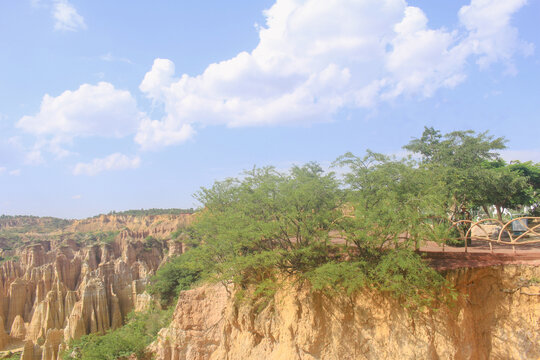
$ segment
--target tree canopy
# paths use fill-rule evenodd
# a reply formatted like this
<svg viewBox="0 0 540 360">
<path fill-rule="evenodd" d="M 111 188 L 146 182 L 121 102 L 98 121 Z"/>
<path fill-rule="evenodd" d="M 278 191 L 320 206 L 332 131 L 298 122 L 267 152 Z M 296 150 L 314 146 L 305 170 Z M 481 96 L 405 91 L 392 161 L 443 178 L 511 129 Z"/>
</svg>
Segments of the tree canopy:
<svg viewBox="0 0 540 360">
<path fill-rule="evenodd" d="M 154 280 L 154 291 L 168 302 L 181 290 L 198 281 L 208 280 L 234 282 L 239 290 L 254 288 L 254 294 L 272 294 L 281 278 L 309 282 L 314 290 L 353 292 L 367 287 L 389 293 L 404 303 L 415 307 L 430 304 L 448 287 L 443 276 L 428 266 L 415 251 L 425 241 L 443 241 L 450 236 L 450 224 L 465 212 L 495 206 L 500 217 L 504 208 L 534 204 L 539 176 L 538 166 L 531 163 L 505 163 L 497 152 L 505 147 L 506 139 L 493 137 L 486 132 L 460 131 L 443 134 L 432 128 L 426 128 L 422 136 L 412 140 L 404 148 L 421 157 L 398 159 L 369 151 L 363 157 L 348 153 L 339 157 L 328 170 L 316 163 L 294 166 L 287 173 L 271 167 L 253 168 L 237 177 L 215 182 L 211 187 L 201 189 L 196 195 L 202 206 L 193 225 L 181 236 L 190 241 L 192 249 L 160 270 Z"/>
<path fill-rule="evenodd" d="M 500 156 L 497 151 L 506 148 L 506 140 L 502 137 L 495 138 L 486 132 L 476 133 L 470 130 L 466 131 L 456 131 L 444 134 L 437 130 L 426 127 L 421 137 L 410 141 L 404 148 L 421 157 L 420 166 L 430 172 L 429 176 L 438 179 L 443 183 L 447 193 L 448 209 L 450 219 L 457 220 L 464 211 L 469 211 L 475 208 L 481 208 L 490 216 L 489 206 L 494 206 L 498 217 L 502 220 L 503 209 L 514 208 L 521 208 L 535 203 L 537 196 L 534 189 L 540 179 L 540 167 L 531 163 L 517 163 L 508 165 Z"/>
</svg>

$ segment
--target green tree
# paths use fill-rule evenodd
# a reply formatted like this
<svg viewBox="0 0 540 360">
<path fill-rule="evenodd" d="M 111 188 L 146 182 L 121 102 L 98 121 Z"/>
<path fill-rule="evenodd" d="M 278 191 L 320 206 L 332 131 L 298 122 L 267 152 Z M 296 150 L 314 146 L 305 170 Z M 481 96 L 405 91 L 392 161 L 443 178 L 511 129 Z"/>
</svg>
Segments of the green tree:
<svg viewBox="0 0 540 360">
<path fill-rule="evenodd" d="M 202 188 L 196 198 L 205 206 L 199 220 L 194 226 L 195 232 L 211 256 L 217 271 L 227 278 L 240 274 L 238 266 L 254 270 L 252 265 L 240 256 L 256 255 L 261 265 L 256 268 L 265 269 L 272 261 L 278 269 L 294 272 L 314 261 L 319 261 L 318 256 L 325 253 L 322 249 L 328 245 L 329 233 L 335 224 L 335 220 L 342 215 L 340 208 L 342 201 L 338 182 L 333 173 L 325 174 L 318 164 L 310 163 L 303 166 L 294 166 L 288 174 L 283 174 L 270 167 L 254 169 L 245 173 L 243 179 L 230 179 L 216 183 L 210 188 Z M 313 250 L 310 254 L 306 253 L 306 248 Z M 251 271 L 252 276 L 258 271 Z M 317 256 L 312 259 L 309 254 Z"/>
<path fill-rule="evenodd" d="M 443 218 L 445 208 L 440 205 L 443 192 L 440 182 L 426 175 L 427 169 L 419 168 L 412 160 L 396 161 L 379 154 L 369 152 L 363 159 L 347 153 L 334 163 L 345 168 L 344 182 L 340 183 L 332 172 L 325 173 L 319 165 L 313 163 L 293 167 L 289 173 L 281 173 L 270 167 L 250 170 L 241 178 L 217 182 L 210 188 L 203 188 L 197 195 L 204 208 L 197 217 L 192 233 L 198 241 L 199 261 L 212 268 L 214 280 L 233 281 L 241 289 L 254 286 L 256 296 L 270 296 L 275 290 L 278 279 L 291 275 L 294 280 L 308 280 L 315 290 L 341 289 L 349 294 L 369 285 L 402 299 L 404 304 L 427 304 L 434 300 L 445 282 L 443 277 L 427 265 L 414 250 L 423 240 L 443 238 L 436 234 L 440 228 L 449 229 L 433 220 Z"/>
<path fill-rule="evenodd" d="M 446 214 L 444 203 L 444 188 L 436 178 L 431 177 L 427 169 L 418 167 L 413 160 L 395 160 L 383 155 L 368 151 L 367 155 L 361 158 L 348 153 L 337 159 L 334 165 L 348 168 L 344 175 L 348 203 L 354 210 L 350 216 L 340 222 L 345 238 L 354 244 L 354 251 L 364 251 L 381 255 L 384 248 L 411 248 L 418 247 L 421 241 L 427 239 L 436 240 L 441 237 L 440 230 L 449 227 L 445 223 L 442 228 L 434 219 L 444 218 Z"/>
<path fill-rule="evenodd" d="M 532 204 L 535 200 L 534 191 L 527 177 L 521 175 L 521 172 L 514 170 L 502 160 L 484 162 L 484 169 L 478 169 L 475 176 L 477 189 L 471 197 L 472 202 L 474 205 L 482 207 L 488 216 L 491 216 L 488 207 L 492 204 L 495 208 L 498 220 L 503 221 L 502 213 L 504 209 L 513 209 Z"/>
<path fill-rule="evenodd" d="M 475 199 L 484 198 L 482 185 L 485 184 L 485 178 L 490 176 L 484 165 L 487 162 L 499 159 L 499 155 L 496 151 L 505 148 L 506 140 L 501 137 L 495 138 L 486 132 L 478 133 L 471 130 L 451 132 L 443 135 L 438 130 L 426 127 L 421 138 L 412 140 L 403 148 L 415 154 L 419 154 L 422 158 L 421 165 L 430 171 L 430 177 L 439 179 L 443 182 L 447 192 L 447 203 L 450 220 L 459 220 L 463 213 L 469 211 Z"/>
<path fill-rule="evenodd" d="M 518 173 L 523 176 L 527 178 L 527 181 L 532 188 L 532 191 L 530 205 L 532 205 L 531 214 L 534 216 L 540 216 L 540 163 L 535 164 L 531 161 L 524 162 L 514 161 L 509 164 L 509 168 L 513 171 Z"/>
</svg>

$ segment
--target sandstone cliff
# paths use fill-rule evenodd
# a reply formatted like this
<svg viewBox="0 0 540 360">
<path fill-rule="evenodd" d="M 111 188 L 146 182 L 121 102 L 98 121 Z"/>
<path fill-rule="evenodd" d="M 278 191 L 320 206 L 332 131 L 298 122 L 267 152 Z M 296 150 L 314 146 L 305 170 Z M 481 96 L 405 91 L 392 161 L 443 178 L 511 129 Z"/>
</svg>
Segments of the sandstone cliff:
<svg viewBox="0 0 540 360">
<path fill-rule="evenodd" d="M 147 280 L 170 253 L 182 253 L 183 247 L 170 239 L 170 233 L 190 222 L 190 214 L 176 215 L 160 215 L 143 217 L 106 215 L 90 219 L 62 223 L 62 228 L 37 236 L 21 233 L 22 240 L 17 248 L 4 249 L 4 256 L 8 251 L 11 259 L 0 263 L 0 350 L 13 349 L 23 349 L 23 359 L 56 360 L 68 340 L 90 333 L 102 333 L 121 326 L 127 314 L 134 309 L 141 310 L 153 301 L 144 290 Z M 92 239 L 92 232 L 113 232 L 107 242 Z M 10 229 L 22 225 L 10 219 L 4 226 Z M 39 221 L 31 217 L 31 225 L 39 225 Z M 81 238 L 80 233 L 87 234 Z"/>
<path fill-rule="evenodd" d="M 158 340 L 150 346 L 149 351 L 162 360 L 245 359 L 378 359 L 540 359 L 540 267 L 521 265 L 506 265 L 486 268 L 452 270 L 447 275 L 455 284 L 461 296 L 455 307 L 410 315 L 393 300 L 377 294 L 366 292 L 357 296 L 338 299 L 310 292 L 307 288 L 290 285 L 278 291 L 269 305 L 259 312 L 258 307 L 248 303 L 237 304 L 222 285 L 206 286 L 185 292 L 180 295 L 171 325 L 159 333 Z"/>
</svg>

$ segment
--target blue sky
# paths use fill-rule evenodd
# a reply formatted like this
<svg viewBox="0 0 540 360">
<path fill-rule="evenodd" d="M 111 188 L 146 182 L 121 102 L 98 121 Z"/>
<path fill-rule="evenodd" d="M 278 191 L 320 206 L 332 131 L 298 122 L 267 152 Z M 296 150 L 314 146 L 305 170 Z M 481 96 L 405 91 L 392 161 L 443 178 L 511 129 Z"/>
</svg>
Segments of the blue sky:
<svg viewBox="0 0 540 360">
<path fill-rule="evenodd" d="M 79 218 L 113 210 L 159 207 L 197 207 L 192 195 L 198 188 L 255 166 L 273 165 L 281 169 L 312 160 L 327 164 L 348 150 L 360 154 L 367 149 L 395 155 L 413 137 L 420 136 L 424 126 L 433 126 L 445 132 L 460 129 L 486 130 L 510 140 L 504 158 L 540 161 L 540 120 L 538 107 L 540 96 L 540 0 L 483 0 L 461 1 L 346 0 L 206 1 L 131 1 L 24 0 L 1 2 L 0 9 L 0 213 L 45 215 Z"/>
</svg>

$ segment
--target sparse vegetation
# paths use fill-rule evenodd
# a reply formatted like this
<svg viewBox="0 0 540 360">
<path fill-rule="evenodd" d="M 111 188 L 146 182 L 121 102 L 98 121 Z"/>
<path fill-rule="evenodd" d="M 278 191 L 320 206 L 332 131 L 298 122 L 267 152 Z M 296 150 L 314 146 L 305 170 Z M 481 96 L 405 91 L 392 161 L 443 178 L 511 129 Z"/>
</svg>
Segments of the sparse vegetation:
<svg viewBox="0 0 540 360">
<path fill-rule="evenodd" d="M 169 323 L 172 313 L 172 309 L 167 311 L 154 309 L 141 313 L 131 313 L 126 324 L 118 329 L 109 332 L 104 335 L 94 334 L 86 335 L 75 341 L 71 341 L 69 345 L 69 349 L 62 354 L 62 359 L 67 360 L 112 360 L 130 356 L 134 354 L 140 358 L 143 354 L 146 347 L 156 338 L 158 331 Z"/>
<path fill-rule="evenodd" d="M 195 212 L 193 208 L 186 209 L 174 208 L 166 209 L 150 208 L 152 209 L 147 209 L 119 211 L 112 211 L 106 214 L 108 215 L 131 216 L 144 216 L 165 215 L 172 215 L 191 214 Z M 101 216 L 97 215 L 96 217 Z"/>
</svg>

